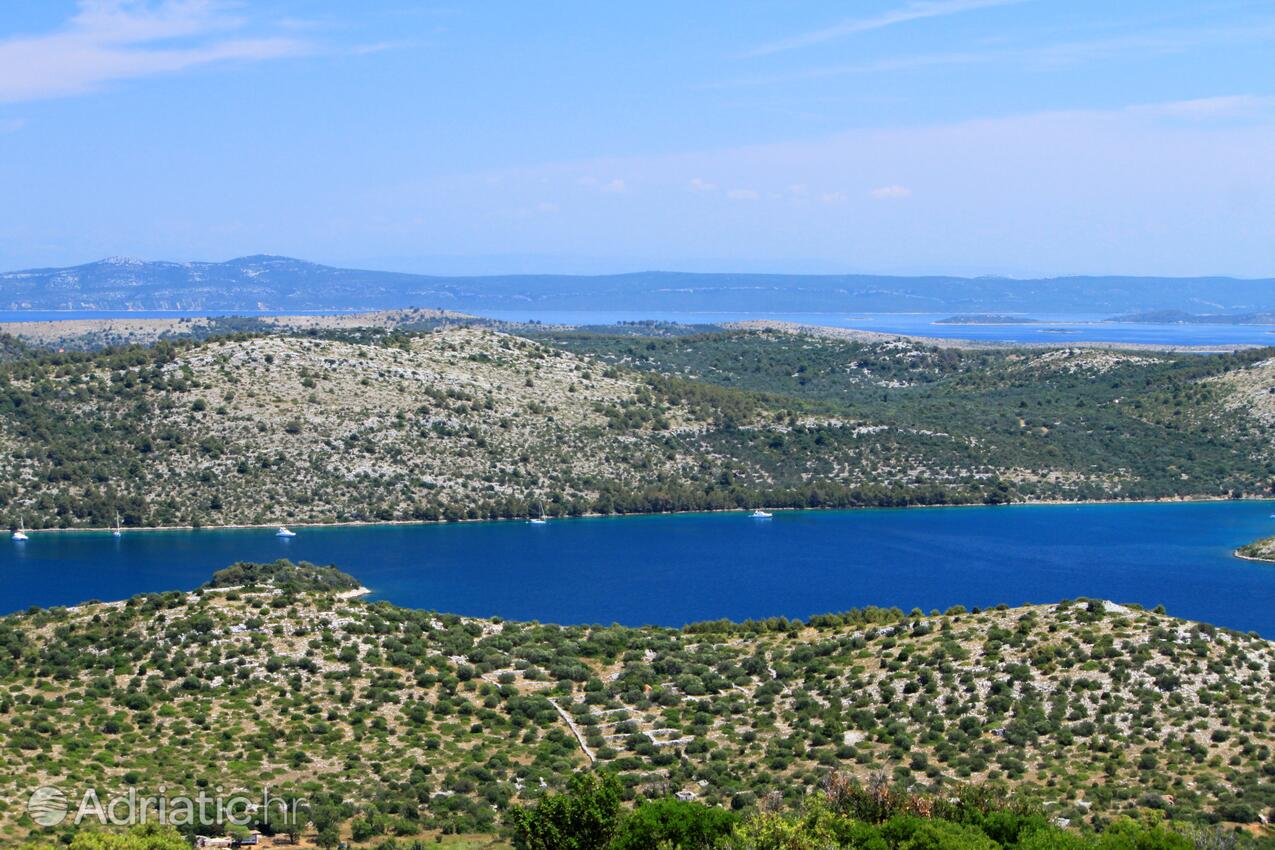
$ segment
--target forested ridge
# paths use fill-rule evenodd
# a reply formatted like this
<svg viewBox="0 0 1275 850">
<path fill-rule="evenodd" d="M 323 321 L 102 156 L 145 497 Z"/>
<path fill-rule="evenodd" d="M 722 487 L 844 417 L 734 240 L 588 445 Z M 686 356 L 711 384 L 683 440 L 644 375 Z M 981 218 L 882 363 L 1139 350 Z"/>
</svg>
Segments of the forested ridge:
<svg viewBox="0 0 1275 850">
<path fill-rule="evenodd" d="M 118 513 L 126 526 L 523 517 L 542 506 L 549 515 L 773 507 L 996 503 L 1048 499 L 1218 498 L 1269 493 L 1275 470 L 1268 427 L 1271 349 L 1213 356 L 1072 349 L 974 351 L 928 347 L 912 341 L 861 343 L 774 332 L 637 335 L 526 330 L 523 336 L 443 323 L 430 329 L 230 334 L 79 352 L 50 352 L 10 344 L 0 367 L 0 515 L 33 528 L 111 525 Z"/>
</svg>

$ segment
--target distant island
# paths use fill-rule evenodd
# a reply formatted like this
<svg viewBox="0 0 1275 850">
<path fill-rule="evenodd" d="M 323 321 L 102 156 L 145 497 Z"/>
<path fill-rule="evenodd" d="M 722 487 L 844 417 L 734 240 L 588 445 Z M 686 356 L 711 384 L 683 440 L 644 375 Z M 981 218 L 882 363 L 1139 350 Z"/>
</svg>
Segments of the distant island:
<svg viewBox="0 0 1275 850">
<path fill-rule="evenodd" d="M 997 314 L 971 314 L 967 315 L 956 315 L 935 321 L 933 324 L 944 325 L 1006 325 L 1039 324 L 1039 321 L 1028 317 Z"/>
<path fill-rule="evenodd" d="M 411 307 L 440 308 L 457 311 L 518 313 L 523 320 L 540 311 L 624 312 L 645 319 L 654 313 L 687 312 L 774 313 L 778 303 L 785 312 L 885 312 L 975 314 L 1120 314 L 1161 310 L 1275 311 L 1275 279 L 1247 280 L 1223 277 L 1172 278 L 1099 276 L 1022 279 L 995 277 L 699 273 L 654 270 L 612 275 L 495 275 L 478 277 L 417 274 L 334 267 L 282 256 L 253 255 L 220 262 L 157 262 L 119 256 L 73 267 L 0 272 L 0 309 L 19 311 L 176 311 L 188 313 L 387 310 Z"/>
<path fill-rule="evenodd" d="M 1161 324 L 1201 324 L 1252 325 L 1275 324 L 1275 312 L 1259 312 L 1228 314 L 1199 314 L 1169 309 L 1140 312 L 1113 317 L 1105 321 L 1112 322 Z"/>
</svg>

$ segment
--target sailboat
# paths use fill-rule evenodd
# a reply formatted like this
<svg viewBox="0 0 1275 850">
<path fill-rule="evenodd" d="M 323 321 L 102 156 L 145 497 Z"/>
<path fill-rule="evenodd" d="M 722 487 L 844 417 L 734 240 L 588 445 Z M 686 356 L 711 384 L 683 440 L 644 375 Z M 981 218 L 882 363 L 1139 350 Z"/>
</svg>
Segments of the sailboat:
<svg viewBox="0 0 1275 850">
<path fill-rule="evenodd" d="M 280 526 L 276 533 L 275 537 L 288 538 L 295 537 L 296 533 L 292 531 L 285 526 Z"/>
<path fill-rule="evenodd" d="M 753 511 L 750 515 L 752 518 L 761 519 L 768 519 L 773 517 L 773 514 L 758 508 Z"/>
<path fill-rule="evenodd" d="M 122 535 L 122 530 L 120 517 L 117 512 L 116 517 L 115 526 L 112 532 L 112 536 L 119 539 Z"/>
<path fill-rule="evenodd" d="M 19 542 L 28 540 L 29 538 L 24 529 L 24 522 L 20 521 L 19 528 L 12 533 L 11 539 Z"/>
<path fill-rule="evenodd" d="M 547 518 L 545 517 L 542 503 L 538 502 L 540 512 L 538 516 L 529 518 L 529 524 L 542 525 L 547 524 Z"/>
</svg>

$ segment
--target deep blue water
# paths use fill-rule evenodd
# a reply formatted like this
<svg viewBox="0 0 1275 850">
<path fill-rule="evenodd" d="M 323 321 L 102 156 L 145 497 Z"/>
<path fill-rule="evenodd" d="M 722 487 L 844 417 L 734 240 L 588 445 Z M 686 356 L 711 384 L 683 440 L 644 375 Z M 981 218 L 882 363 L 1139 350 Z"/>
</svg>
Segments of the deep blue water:
<svg viewBox="0 0 1275 850">
<path fill-rule="evenodd" d="M 35 532 L 27 543 L 0 542 L 0 610 L 126 597 L 144 591 L 195 588 L 216 569 L 238 560 L 302 559 L 337 565 L 358 577 L 380 597 L 407 606 L 459 613 L 567 623 L 682 624 L 703 619 L 809 615 L 867 605 L 931 608 L 1056 601 L 1083 595 L 1165 607 L 1175 615 L 1275 636 L 1275 566 L 1232 558 L 1234 547 L 1275 532 L 1274 502 L 1221 502 L 1217 503 L 953 508 L 777 513 L 773 520 L 752 520 L 743 513 L 558 520 L 539 527 L 522 522 L 352 527 L 300 528 L 295 539 L 277 539 L 271 530 L 127 531 L 119 541 L 104 532 Z"/>
<path fill-rule="evenodd" d="M 1275 345 L 1275 325 L 1158 324 L 1105 322 L 1102 315 L 1052 317 L 1036 316 L 1039 322 L 1020 324 L 964 325 L 937 323 L 953 313 L 918 314 L 900 313 L 778 313 L 569 311 L 484 311 L 484 316 L 507 321 L 535 320 L 547 323 L 608 325 L 623 321 L 653 320 L 694 324 L 706 324 L 763 319 L 909 335 L 956 339 L 1034 343 L 1062 343 L 1080 341 L 1164 345 L 1216 345 L 1239 344 Z"/>
</svg>

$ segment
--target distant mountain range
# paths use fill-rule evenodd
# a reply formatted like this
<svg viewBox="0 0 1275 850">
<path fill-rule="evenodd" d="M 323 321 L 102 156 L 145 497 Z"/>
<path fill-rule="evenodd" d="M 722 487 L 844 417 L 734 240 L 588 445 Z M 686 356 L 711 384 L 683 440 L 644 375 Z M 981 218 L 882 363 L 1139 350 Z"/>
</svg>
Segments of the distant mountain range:
<svg viewBox="0 0 1275 850">
<path fill-rule="evenodd" d="M 0 273 L 0 310 L 263 311 L 357 310 L 420 307 L 479 312 L 573 310 L 656 312 L 772 313 L 777 312 L 1013 312 L 1109 314 L 1172 310 L 1199 313 L 1275 311 L 1275 279 L 1112 277 L 1071 277 L 1040 279 L 818 275 L 652 272 L 597 276 L 525 275 L 470 277 L 421 275 L 331 267 L 285 257 L 258 255 L 221 262 L 149 262 L 128 258 L 112 258 L 79 266 Z"/>
</svg>

